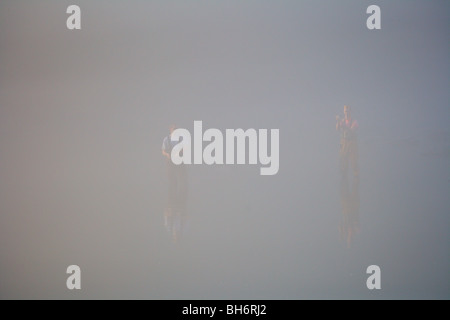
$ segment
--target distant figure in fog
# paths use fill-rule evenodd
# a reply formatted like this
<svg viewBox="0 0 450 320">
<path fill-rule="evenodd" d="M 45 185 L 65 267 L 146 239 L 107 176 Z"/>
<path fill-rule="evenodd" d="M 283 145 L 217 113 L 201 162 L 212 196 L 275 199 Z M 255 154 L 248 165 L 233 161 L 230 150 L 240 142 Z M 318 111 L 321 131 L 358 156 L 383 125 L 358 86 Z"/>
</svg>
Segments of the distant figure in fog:
<svg viewBox="0 0 450 320">
<path fill-rule="evenodd" d="M 168 195 L 168 201 L 164 213 L 164 217 L 165 225 L 169 233 L 171 233 L 174 242 L 178 242 L 187 220 L 186 213 L 187 191 L 187 174 L 185 164 L 175 165 L 171 159 L 171 154 L 173 147 L 179 143 L 182 143 L 182 138 L 178 140 L 173 139 L 172 134 L 176 127 L 174 124 L 169 127 L 169 135 L 164 138 L 162 146 L 162 155 L 166 158 L 167 168 L 167 174 L 169 182 Z"/>
<path fill-rule="evenodd" d="M 340 186 L 341 204 L 341 208 L 342 214 L 339 228 L 341 239 L 347 243 L 347 247 L 350 247 L 355 235 L 360 231 L 359 222 L 359 179 L 358 156 L 357 131 L 359 126 L 357 121 L 352 118 L 350 106 L 344 106 L 344 118 L 342 119 L 336 115 L 336 130 L 341 132 L 339 157 L 341 176 Z M 353 179 L 349 179 L 348 171 L 349 163 L 353 174 Z"/>
<path fill-rule="evenodd" d="M 341 119 L 337 114 L 336 119 L 336 130 L 341 132 L 340 151 L 340 166 L 342 177 L 347 176 L 349 162 L 355 178 L 359 177 L 358 164 L 358 155 L 357 134 L 358 124 L 356 120 L 352 118 L 351 114 L 351 110 L 349 106 L 344 106 L 344 119 Z"/>
</svg>

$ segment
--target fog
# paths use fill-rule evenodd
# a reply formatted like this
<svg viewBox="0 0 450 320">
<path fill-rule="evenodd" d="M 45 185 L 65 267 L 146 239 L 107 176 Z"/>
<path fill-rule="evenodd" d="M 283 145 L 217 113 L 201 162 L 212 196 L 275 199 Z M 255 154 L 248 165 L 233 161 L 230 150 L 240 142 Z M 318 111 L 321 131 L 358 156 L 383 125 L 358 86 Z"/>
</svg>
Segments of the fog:
<svg viewBox="0 0 450 320">
<path fill-rule="evenodd" d="M 449 3 L 445 1 L 220 1 L 76 1 L 81 9 L 81 30 L 66 29 L 68 1 L 7 1 L 0 2 L 0 299 L 449 299 L 450 203 L 449 58 Z M 171 123 L 192 132 L 195 120 L 203 121 L 203 129 L 280 129 L 279 168 L 277 175 L 260 176 L 260 165 L 186 165 L 187 195 L 181 218 L 167 213 L 168 189 L 167 164 L 160 150 Z M 340 133 L 336 131 L 335 115 L 343 116 L 343 105 L 351 106 L 352 117 L 358 121 L 359 182 L 355 187 L 352 177 L 342 180 L 339 168 Z M 373 3 L 381 7 L 381 30 L 368 30 L 366 8 Z M 377 264 L 381 270 L 381 290 L 368 290 L 366 268 Z M 81 290 L 67 290 L 68 265 L 81 267 Z M 349 216 L 359 218 L 359 230 L 348 237 L 344 223 Z"/>
</svg>

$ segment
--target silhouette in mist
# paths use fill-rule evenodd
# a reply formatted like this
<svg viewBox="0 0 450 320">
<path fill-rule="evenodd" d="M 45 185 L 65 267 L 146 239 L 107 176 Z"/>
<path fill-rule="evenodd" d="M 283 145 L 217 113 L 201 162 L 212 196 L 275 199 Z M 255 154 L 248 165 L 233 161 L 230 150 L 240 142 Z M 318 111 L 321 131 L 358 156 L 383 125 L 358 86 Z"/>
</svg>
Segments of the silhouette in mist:
<svg viewBox="0 0 450 320">
<path fill-rule="evenodd" d="M 174 146 L 182 142 L 182 138 L 179 140 L 174 140 L 172 134 L 176 127 L 175 125 L 171 125 L 169 129 L 169 135 L 164 138 L 162 146 L 162 153 L 166 160 L 168 182 L 169 182 L 167 203 L 164 210 L 164 223 L 167 230 L 171 235 L 174 242 L 178 243 L 187 223 L 187 212 L 186 208 L 187 200 L 187 173 L 186 166 L 183 164 L 175 165 L 171 159 L 171 152 Z"/>
<path fill-rule="evenodd" d="M 358 122 L 352 118 L 351 114 L 351 110 L 349 106 L 344 106 L 344 118 L 342 119 L 338 116 L 336 116 L 336 130 L 340 131 L 341 135 L 340 146 L 340 167 L 342 178 L 346 177 L 348 173 L 349 162 L 352 169 L 354 177 L 358 178 L 359 174 L 358 167 L 358 150 L 357 135 L 357 131 L 359 127 Z"/>
<path fill-rule="evenodd" d="M 342 119 L 336 115 L 336 130 L 340 132 L 341 136 L 340 141 L 339 160 L 339 164 L 341 176 L 340 181 L 340 193 L 342 214 L 339 229 L 341 239 L 346 241 L 348 247 L 350 247 L 355 235 L 359 232 L 359 210 L 360 206 L 359 191 L 359 177 L 358 152 L 357 131 L 359 127 L 358 123 L 351 115 L 351 110 L 349 106 L 344 106 L 344 118 Z M 350 178 L 348 173 L 349 163 L 352 171 L 352 178 Z"/>
</svg>

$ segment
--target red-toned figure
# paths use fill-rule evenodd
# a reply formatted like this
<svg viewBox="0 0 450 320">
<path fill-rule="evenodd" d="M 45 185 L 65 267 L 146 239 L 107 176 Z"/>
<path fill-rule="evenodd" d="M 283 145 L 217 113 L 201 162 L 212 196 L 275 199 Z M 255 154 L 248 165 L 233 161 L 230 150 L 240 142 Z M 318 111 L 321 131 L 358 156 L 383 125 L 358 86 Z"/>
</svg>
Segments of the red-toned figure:
<svg viewBox="0 0 450 320">
<path fill-rule="evenodd" d="M 357 121 L 351 117 L 351 110 L 349 106 L 344 106 L 344 112 L 345 116 L 344 119 L 340 119 L 340 117 L 336 115 L 336 130 L 341 131 L 340 154 L 340 166 L 341 172 L 343 177 L 347 176 L 348 166 L 349 162 L 355 178 L 358 178 L 359 174 L 358 163 L 358 153 L 357 134 L 357 130 L 359 126 Z"/>
</svg>

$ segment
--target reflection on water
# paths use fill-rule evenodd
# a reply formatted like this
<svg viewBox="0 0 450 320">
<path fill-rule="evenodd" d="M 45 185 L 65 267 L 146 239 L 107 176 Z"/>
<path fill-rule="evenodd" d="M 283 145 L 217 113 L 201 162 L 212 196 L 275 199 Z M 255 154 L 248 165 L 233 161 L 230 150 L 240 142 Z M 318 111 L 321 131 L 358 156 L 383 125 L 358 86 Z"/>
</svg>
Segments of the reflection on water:
<svg viewBox="0 0 450 320">
<path fill-rule="evenodd" d="M 340 236 L 341 240 L 346 242 L 348 248 L 350 247 L 355 236 L 360 231 L 359 224 L 359 211 L 360 207 L 359 190 L 359 180 L 356 176 L 352 179 L 351 184 L 347 177 L 343 177 L 341 181 L 340 187 L 341 205 L 342 214 L 339 229 Z"/>
<path fill-rule="evenodd" d="M 188 217 L 187 213 L 186 208 L 179 207 L 175 206 L 167 206 L 164 211 L 164 224 L 167 231 L 172 238 L 174 243 L 179 243 L 183 236 L 188 224 Z"/>
<path fill-rule="evenodd" d="M 188 219 L 186 206 L 187 204 L 187 174 L 185 165 L 174 165 L 171 161 L 167 163 L 167 168 L 169 180 L 168 197 L 168 201 L 164 211 L 164 224 L 167 230 L 170 234 L 175 244 L 178 243 L 186 227 Z"/>
</svg>

